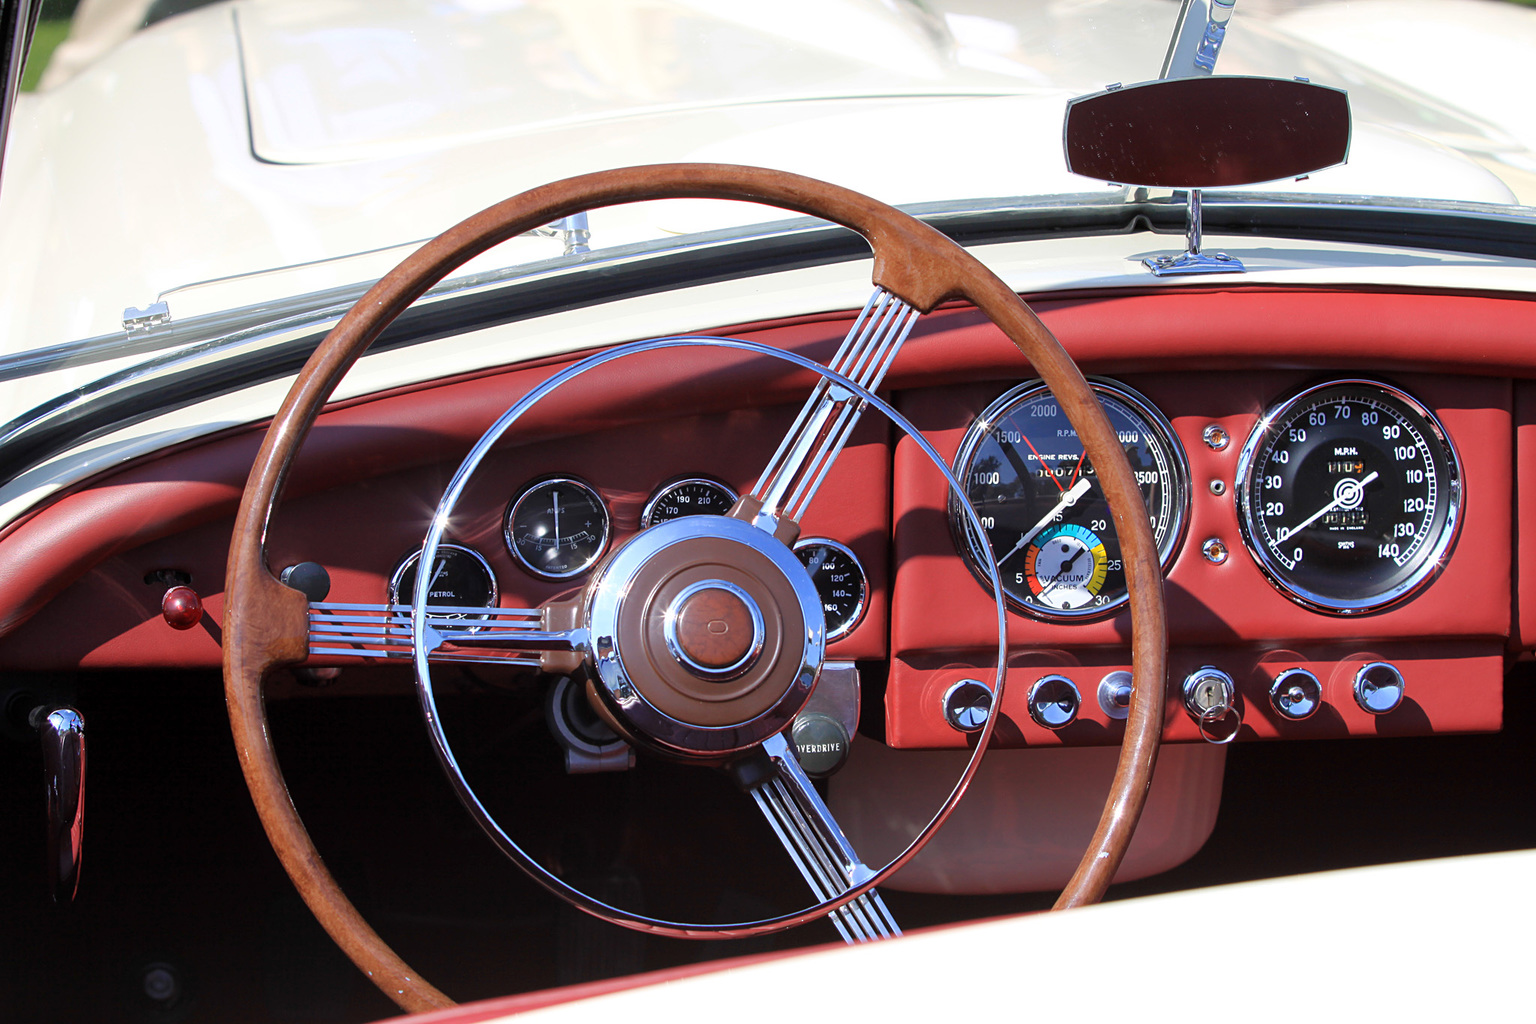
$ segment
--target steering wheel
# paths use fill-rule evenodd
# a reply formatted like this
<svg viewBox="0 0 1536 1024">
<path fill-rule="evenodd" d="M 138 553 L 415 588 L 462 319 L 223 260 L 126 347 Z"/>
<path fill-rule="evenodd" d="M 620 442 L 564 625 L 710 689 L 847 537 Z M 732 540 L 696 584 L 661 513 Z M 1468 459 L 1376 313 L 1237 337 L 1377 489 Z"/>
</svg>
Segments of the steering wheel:
<svg viewBox="0 0 1536 1024">
<path fill-rule="evenodd" d="M 918 852 L 965 790 L 999 716 L 992 714 L 950 799 L 906 851 L 878 872 L 863 866 L 804 776 L 783 736 L 818 679 L 825 640 L 819 601 L 791 551 L 798 520 L 863 408 L 874 405 L 907 429 L 900 417 L 873 394 L 917 316 L 952 298 L 973 303 L 1009 337 L 1058 398 L 1095 468 L 1122 543 L 1132 616 L 1133 696 L 1117 770 L 1098 827 L 1056 908 L 1094 902 L 1103 894 L 1125 854 L 1151 782 L 1163 717 L 1166 639 L 1160 566 L 1144 503 L 1118 439 L 1075 364 L 1020 298 L 967 252 L 927 225 L 860 194 L 796 174 L 732 165 L 678 164 L 628 168 L 574 177 L 523 193 L 470 217 L 420 248 L 374 286 L 340 321 L 304 366 L 272 423 L 256 459 L 236 517 L 226 582 L 224 665 L 227 703 L 241 768 L 270 841 L 303 898 L 334 940 L 382 991 L 409 1012 L 452 1004 L 403 962 L 360 916 L 326 869 L 291 801 L 267 729 L 261 684 L 268 670 L 308 658 L 317 606 L 272 576 L 263 553 L 267 527 L 292 461 L 317 414 L 347 370 L 394 318 L 453 269 L 502 241 L 578 212 L 644 199 L 709 198 L 763 203 L 833 221 L 859 232 L 873 248 L 875 294 L 829 369 L 797 356 L 727 339 L 717 342 L 816 369 L 822 379 L 757 485 L 727 516 L 679 518 L 643 531 L 604 561 L 578 599 L 535 609 L 492 609 L 487 624 L 456 629 L 427 606 L 428 573 L 420 572 L 408 625 L 424 710 L 439 754 L 460 796 L 500 846 L 548 888 L 587 911 L 633 929 L 695 937 L 751 935 L 830 915 L 837 926 L 877 937 L 896 931 L 874 889 Z M 727 766 L 754 796 L 816 892 L 815 906 L 779 918 L 737 925 L 684 925 L 618 912 L 566 886 L 498 836 L 456 767 L 436 720 L 429 661 L 477 658 L 533 659 L 550 670 L 584 672 L 592 708 L 626 739 L 672 759 Z M 444 496 L 450 506 L 483 451 L 558 379 L 553 379 L 509 410 L 477 445 Z M 423 547 L 429 556 L 442 536 L 440 513 Z M 403 625 L 392 606 L 378 607 L 394 629 Z M 670 339 L 650 345 L 702 344 L 698 339 Z M 932 459 L 939 458 L 920 436 L 908 430 Z"/>
</svg>

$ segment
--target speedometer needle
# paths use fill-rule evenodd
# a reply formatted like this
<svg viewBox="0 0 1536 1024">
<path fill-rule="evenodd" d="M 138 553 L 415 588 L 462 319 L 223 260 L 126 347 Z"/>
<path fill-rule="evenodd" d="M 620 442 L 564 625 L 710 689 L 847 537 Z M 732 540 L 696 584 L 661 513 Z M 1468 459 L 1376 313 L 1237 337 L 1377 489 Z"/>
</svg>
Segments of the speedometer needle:
<svg viewBox="0 0 1536 1024">
<path fill-rule="evenodd" d="M 1060 512 L 1076 503 L 1088 490 L 1091 485 L 1089 478 L 1082 478 L 1068 490 L 1064 492 L 1055 506 L 1048 512 L 1027 532 L 1021 537 L 1009 552 L 997 560 L 998 566 L 1023 548 L 1053 521 Z"/>
<path fill-rule="evenodd" d="M 1277 532 L 1276 543 L 1282 543 L 1340 505 L 1358 503 L 1360 493 L 1365 486 L 1377 479 L 1379 474 L 1376 470 L 1357 482 L 1355 488 L 1341 487 L 1333 501 L 1321 508 L 1295 527 Z"/>
</svg>

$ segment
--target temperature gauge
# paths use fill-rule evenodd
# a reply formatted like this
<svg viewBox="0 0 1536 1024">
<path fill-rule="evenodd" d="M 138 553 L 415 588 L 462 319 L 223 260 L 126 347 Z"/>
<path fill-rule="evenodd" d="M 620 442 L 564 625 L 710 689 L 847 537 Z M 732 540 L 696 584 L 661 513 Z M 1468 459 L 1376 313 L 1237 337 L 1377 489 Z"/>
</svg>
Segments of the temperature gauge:
<svg viewBox="0 0 1536 1024">
<path fill-rule="evenodd" d="M 730 511 L 738 496 L 731 488 L 712 479 L 701 477 L 691 477 L 672 481 L 659 488 L 646 505 L 642 514 L 641 527 L 646 528 L 658 523 L 690 515 L 713 514 L 722 515 Z"/>
<path fill-rule="evenodd" d="M 793 550 L 809 572 L 825 611 L 828 642 L 840 638 L 852 631 L 862 617 L 868 597 L 868 582 L 861 565 L 848 547 L 828 539 L 816 538 L 799 541 Z"/>
</svg>

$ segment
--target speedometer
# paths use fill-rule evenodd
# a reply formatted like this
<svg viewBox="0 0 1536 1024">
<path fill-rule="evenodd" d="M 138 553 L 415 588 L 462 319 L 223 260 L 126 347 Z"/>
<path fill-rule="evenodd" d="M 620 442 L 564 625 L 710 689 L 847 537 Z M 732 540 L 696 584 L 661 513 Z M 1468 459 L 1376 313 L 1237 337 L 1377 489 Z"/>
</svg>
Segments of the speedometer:
<svg viewBox="0 0 1536 1024">
<path fill-rule="evenodd" d="M 1003 394 L 974 421 L 962 442 L 954 472 L 981 519 L 1010 604 L 1045 620 L 1074 620 L 1106 614 L 1127 602 L 1127 590 L 1119 540 L 1114 530 L 1108 504 L 1074 428 L 1044 383 L 1032 380 Z M 1182 539 L 1189 499 L 1185 458 L 1166 420 L 1145 399 L 1121 385 L 1097 380 L 1090 382 L 1127 455 L 1145 501 L 1162 565 L 1167 566 Z M 964 518 L 952 501 L 950 519 L 956 541 L 978 579 L 985 580 L 986 545 L 967 535 Z"/>
<path fill-rule="evenodd" d="M 1309 387 L 1271 408 L 1251 434 L 1239 458 L 1237 499 L 1245 542 L 1268 577 L 1288 597 L 1316 610 L 1343 615 L 1377 611 L 1408 597 L 1436 576 L 1451 550 L 1460 522 L 1461 480 L 1459 461 L 1443 427 L 1426 407 L 1400 389 L 1369 380 L 1341 380 Z"/>
</svg>

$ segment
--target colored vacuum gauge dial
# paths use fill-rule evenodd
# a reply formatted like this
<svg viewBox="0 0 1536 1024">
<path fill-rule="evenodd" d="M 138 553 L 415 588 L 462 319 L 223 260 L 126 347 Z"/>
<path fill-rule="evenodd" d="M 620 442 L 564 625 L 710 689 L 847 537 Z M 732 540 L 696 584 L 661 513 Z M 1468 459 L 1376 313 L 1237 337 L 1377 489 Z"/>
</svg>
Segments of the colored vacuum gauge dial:
<svg viewBox="0 0 1536 1024">
<path fill-rule="evenodd" d="M 1448 556 L 1460 523 L 1461 481 L 1459 461 L 1443 427 L 1426 407 L 1399 389 L 1371 380 L 1342 380 L 1309 387 L 1267 411 L 1239 454 L 1237 499 L 1245 542 L 1270 580 L 1288 597 L 1315 610 L 1344 615 L 1377 611 L 1406 598 L 1433 579 Z"/>
<path fill-rule="evenodd" d="M 798 541 L 794 547 L 795 554 L 808 570 L 822 603 L 826 619 L 827 641 L 835 640 L 850 633 L 862 617 L 868 598 L 867 578 L 860 564 L 849 548 L 832 540 L 816 538 Z"/>
<path fill-rule="evenodd" d="M 600 558 L 606 548 L 610 530 L 608 510 L 592 486 L 573 478 L 555 477 L 538 481 L 526 487 L 508 506 L 504 521 L 504 536 L 510 552 L 522 566 L 535 575 L 550 580 L 568 579 L 585 572 Z"/>
<path fill-rule="evenodd" d="M 1120 545 L 1105 496 L 1075 430 L 1044 383 L 1034 380 L 1010 390 L 986 409 L 968 429 L 955 463 L 955 473 L 981 519 L 1011 607 L 1043 619 L 1074 620 L 1104 615 L 1122 606 L 1128 597 Z M 1184 535 L 1189 499 L 1187 463 L 1167 421 L 1143 398 L 1126 387 L 1105 381 L 1090 382 L 1121 441 L 1143 495 L 1162 564 L 1168 565 Z M 967 532 L 960 510 L 952 503 L 949 517 L 957 544 L 977 577 L 985 584 L 987 547 Z"/>
<path fill-rule="evenodd" d="M 734 490 L 712 479 L 700 477 L 691 477 L 672 481 L 659 488 L 647 503 L 642 514 L 641 527 L 646 528 L 659 523 L 690 515 L 713 514 L 725 514 L 732 508 L 738 496 Z"/>
<path fill-rule="evenodd" d="M 461 609 L 492 608 L 498 604 L 498 592 L 495 577 L 489 564 L 479 553 L 470 548 L 455 544 L 443 543 L 438 546 L 428 591 L 428 605 Z M 409 554 L 399 562 L 391 576 L 388 595 L 391 605 L 408 605 L 413 601 L 420 551 Z M 438 614 L 434 617 L 461 619 L 480 617 L 466 610 Z"/>
</svg>

